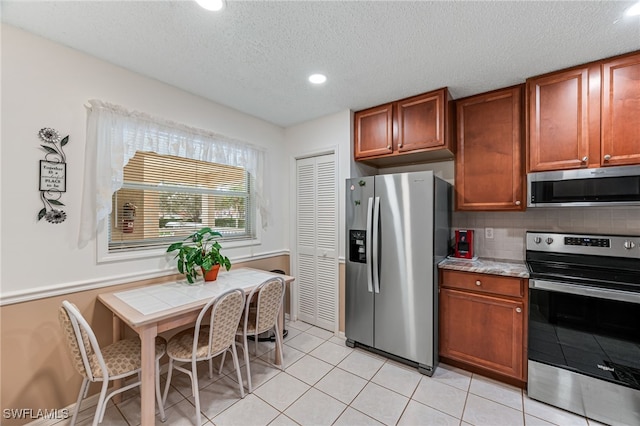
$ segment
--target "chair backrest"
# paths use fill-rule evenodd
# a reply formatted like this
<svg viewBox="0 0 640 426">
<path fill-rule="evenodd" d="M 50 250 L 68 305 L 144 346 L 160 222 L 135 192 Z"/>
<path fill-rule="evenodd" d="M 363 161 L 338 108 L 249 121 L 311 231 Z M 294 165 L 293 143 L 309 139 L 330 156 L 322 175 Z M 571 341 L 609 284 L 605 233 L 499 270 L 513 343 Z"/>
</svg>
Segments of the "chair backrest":
<svg viewBox="0 0 640 426">
<path fill-rule="evenodd" d="M 78 309 L 75 305 L 65 300 L 59 310 L 58 318 L 70 353 L 73 365 L 80 374 L 93 382 L 96 378 L 98 369 L 101 370 L 101 377 L 105 377 L 108 371 L 105 364 L 97 340 L 93 331 Z"/>
<path fill-rule="evenodd" d="M 209 301 L 203 308 L 200 313 L 196 322 L 194 338 L 194 344 L 192 354 L 197 354 L 198 338 L 202 321 L 211 309 L 211 315 L 209 319 L 209 339 L 207 352 L 207 356 L 215 355 L 226 349 L 233 343 L 238 326 L 245 304 L 245 295 L 243 290 L 238 288 L 230 290 Z"/>
<path fill-rule="evenodd" d="M 255 323 L 256 335 L 270 330 L 276 324 L 284 296 L 286 283 L 282 277 L 272 277 L 262 283 L 251 292 L 248 300 L 253 301 L 256 294 L 257 298 L 255 305 Z M 246 328 L 249 320 L 249 315 L 254 315 L 254 309 L 250 309 L 247 305 L 245 312 L 245 319 L 244 323 Z"/>
</svg>

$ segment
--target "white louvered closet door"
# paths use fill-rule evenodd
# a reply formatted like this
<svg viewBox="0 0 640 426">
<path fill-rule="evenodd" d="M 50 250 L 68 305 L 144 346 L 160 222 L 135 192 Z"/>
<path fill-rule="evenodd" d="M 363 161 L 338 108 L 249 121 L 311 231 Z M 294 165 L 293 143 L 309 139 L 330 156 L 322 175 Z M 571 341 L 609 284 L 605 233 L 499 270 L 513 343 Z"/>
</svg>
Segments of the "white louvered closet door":
<svg viewBox="0 0 640 426">
<path fill-rule="evenodd" d="M 337 330 L 338 263 L 337 254 L 337 194 L 335 160 L 335 154 L 330 154 L 297 160 L 296 235 L 297 246 L 296 281 L 298 288 L 298 319 L 331 331 Z"/>
</svg>

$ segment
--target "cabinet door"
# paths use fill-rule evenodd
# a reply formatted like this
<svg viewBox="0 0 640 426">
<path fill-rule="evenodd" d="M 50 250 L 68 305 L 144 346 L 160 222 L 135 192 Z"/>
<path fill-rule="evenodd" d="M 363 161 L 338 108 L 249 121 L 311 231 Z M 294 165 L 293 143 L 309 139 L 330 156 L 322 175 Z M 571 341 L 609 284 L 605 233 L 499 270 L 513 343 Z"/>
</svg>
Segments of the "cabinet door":
<svg viewBox="0 0 640 426">
<path fill-rule="evenodd" d="M 355 126 L 354 133 L 354 156 L 356 160 L 358 159 L 393 153 L 393 111 L 392 104 L 387 104 L 354 113 Z"/>
<path fill-rule="evenodd" d="M 440 292 L 440 355 L 491 370 L 524 381 L 523 359 L 524 355 L 523 337 L 524 323 L 526 316 L 523 303 L 511 300 L 443 288 Z"/>
<path fill-rule="evenodd" d="M 602 157 L 600 161 L 602 166 L 640 164 L 640 53 L 603 63 L 603 79 L 602 88 L 603 92 L 602 115 Z"/>
<path fill-rule="evenodd" d="M 522 86 L 515 87 L 468 98 L 456 102 L 457 119 L 456 194 L 456 206 L 458 210 L 523 210 L 525 206 L 524 199 L 523 143 Z"/>
<path fill-rule="evenodd" d="M 568 70 L 527 80 L 529 111 L 529 171 L 539 171 L 571 169 L 587 167 L 589 158 L 589 67 Z"/>
<path fill-rule="evenodd" d="M 397 102 L 397 129 L 398 133 L 397 148 L 399 152 L 403 152 L 444 147 L 448 141 L 446 139 L 445 126 L 447 115 L 448 92 L 446 88 L 425 94 L 405 99 Z"/>
</svg>

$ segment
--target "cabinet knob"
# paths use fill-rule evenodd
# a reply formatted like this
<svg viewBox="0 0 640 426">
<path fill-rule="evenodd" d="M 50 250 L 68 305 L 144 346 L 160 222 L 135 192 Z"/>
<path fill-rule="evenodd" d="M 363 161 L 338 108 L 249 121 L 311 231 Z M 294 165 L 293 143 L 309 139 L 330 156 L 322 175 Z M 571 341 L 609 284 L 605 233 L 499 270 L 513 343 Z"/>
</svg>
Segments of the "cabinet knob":
<svg viewBox="0 0 640 426">
<path fill-rule="evenodd" d="M 517 205 L 517 206 L 521 205 L 521 201 L 517 200 L 516 202 L 515 200 L 515 205 Z"/>
<path fill-rule="evenodd" d="M 588 160 L 588 156 L 584 156 L 582 159 L 582 162 L 586 163 Z"/>
<path fill-rule="evenodd" d="M 516 310 L 517 313 L 521 313 L 522 311 L 523 310 L 519 307 L 517 307 Z"/>
<path fill-rule="evenodd" d="M 387 145 L 387 149 L 390 150 L 391 150 L 392 146 L 391 148 L 391 145 Z"/>
<path fill-rule="evenodd" d="M 480 280 L 476 280 L 475 283 L 478 287 L 479 286 L 481 285 L 481 281 Z"/>
<path fill-rule="evenodd" d="M 605 156 L 604 154 L 604 159 L 605 161 L 609 161 L 611 159 L 611 155 L 607 154 Z"/>
<path fill-rule="evenodd" d="M 402 142 L 401 144 L 400 142 L 398 145 L 399 148 L 402 148 L 403 146 Z"/>
</svg>

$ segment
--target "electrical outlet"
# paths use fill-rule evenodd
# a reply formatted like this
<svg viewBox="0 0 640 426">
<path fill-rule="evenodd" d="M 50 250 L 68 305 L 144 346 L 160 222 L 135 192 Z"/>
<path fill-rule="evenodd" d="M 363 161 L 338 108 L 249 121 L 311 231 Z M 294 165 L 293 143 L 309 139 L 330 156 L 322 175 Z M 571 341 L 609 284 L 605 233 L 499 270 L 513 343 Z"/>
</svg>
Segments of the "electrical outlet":
<svg viewBox="0 0 640 426">
<path fill-rule="evenodd" d="M 488 239 L 493 239 L 494 237 L 494 229 L 492 228 L 485 228 L 485 238 Z"/>
</svg>

